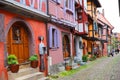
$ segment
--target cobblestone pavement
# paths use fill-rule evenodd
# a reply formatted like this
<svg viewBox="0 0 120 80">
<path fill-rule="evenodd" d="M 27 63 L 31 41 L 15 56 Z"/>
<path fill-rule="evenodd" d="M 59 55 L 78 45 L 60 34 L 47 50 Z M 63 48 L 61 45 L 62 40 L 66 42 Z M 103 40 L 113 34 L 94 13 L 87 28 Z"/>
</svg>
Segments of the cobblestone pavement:
<svg viewBox="0 0 120 80">
<path fill-rule="evenodd" d="M 98 63 L 93 64 L 92 67 L 89 67 L 83 70 L 81 70 L 73 75 L 71 76 L 67 76 L 67 77 L 56 79 L 59 80 L 120 80 L 120 54 L 116 54 L 118 55 L 114 55 L 114 57 L 110 57 L 100 58 L 96 61 Z M 88 64 L 89 66 L 90 61 Z"/>
</svg>

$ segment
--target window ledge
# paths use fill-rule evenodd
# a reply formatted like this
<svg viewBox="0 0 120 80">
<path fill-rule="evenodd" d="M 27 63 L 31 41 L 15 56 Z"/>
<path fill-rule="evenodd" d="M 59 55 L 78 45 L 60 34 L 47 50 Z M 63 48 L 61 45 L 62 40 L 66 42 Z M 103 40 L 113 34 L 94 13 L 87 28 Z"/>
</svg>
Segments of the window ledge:
<svg viewBox="0 0 120 80">
<path fill-rule="evenodd" d="M 53 51 L 58 49 L 58 47 L 52 47 L 49 49 L 53 50 Z"/>
<path fill-rule="evenodd" d="M 66 8 L 66 12 L 67 12 L 73 15 L 73 13 L 72 9 Z"/>
</svg>

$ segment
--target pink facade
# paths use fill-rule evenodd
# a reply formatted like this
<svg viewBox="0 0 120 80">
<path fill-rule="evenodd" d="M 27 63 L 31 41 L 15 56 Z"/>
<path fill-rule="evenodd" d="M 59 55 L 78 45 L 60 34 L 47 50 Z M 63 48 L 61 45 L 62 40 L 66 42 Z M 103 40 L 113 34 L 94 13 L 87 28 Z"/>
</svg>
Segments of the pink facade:
<svg viewBox="0 0 120 80">
<path fill-rule="evenodd" d="M 65 2 L 64 0 L 60 0 L 60 3 L 59 0 L 49 0 L 49 10 L 48 8 L 49 12 L 48 10 L 50 17 L 51 15 L 51 21 L 48 25 L 48 29 L 49 33 L 50 31 L 51 26 L 52 28 L 58 31 L 58 36 L 57 36 L 54 38 L 59 37 L 59 42 L 58 40 L 59 44 L 58 42 L 58 47 L 52 46 L 54 47 L 50 47 L 50 45 L 53 45 L 49 43 L 51 43 L 51 41 L 47 44 L 49 44 L 49 55 L 52 59 L 52 65 L 57 64 L 63 62 L 64 62 L 64 51 L 63 47 L 64 49 L 63 40 L 64 36 L 67 36 L 69 41 L 69 50 L 70 48 L 69 53 L 71 57 L 72 53 L 72 43 L 71 45 L 72 41 L 72 35 L 71 30 L 74 25 L 73 23 L 75 22 L 74 11 L 74 4 L 74 0 L 70 0 L 70 2 L 73 3 L 72 5 L 71 3 L 71 8 L 70 8 L 66 6 L 65 7 Z M 49 35 L 49 39 L 50 37 L 52 35 Z M 55 44 L 57 44 L 56 42 Z"/>
<path fill-rule="evenodd" d="M 109 44 L 105 43 L 104 42 L 103 54 L 103 56 L 107 56 L 108 54 L 108 47 L 107 49 L 108 46 L 107 45 Z"/>
<path fill-rule="evenodd" d="M 111 31 L 112 31 L 114 27 L 113 27 L 105 17 L 103 13 L 100 13 L 98 10 L 97 15 L 97 22 L 102 25 L 102 34 L 101 38 L 103 42 L 103 55 L 106 55 L 110 52 L 111 46 L 110 47 L 111 41 L 111 37 L 110 37 L 112 33 Z"/>
</svg>

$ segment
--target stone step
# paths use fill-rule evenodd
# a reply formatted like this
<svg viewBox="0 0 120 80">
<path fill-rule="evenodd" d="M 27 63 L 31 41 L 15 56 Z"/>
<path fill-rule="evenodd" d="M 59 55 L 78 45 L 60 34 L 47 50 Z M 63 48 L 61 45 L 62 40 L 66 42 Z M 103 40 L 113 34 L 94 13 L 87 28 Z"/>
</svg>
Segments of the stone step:
<svg viewBox="0 0 120 80">
<path fill-rule="evenodd" d="M 51 80 L 47 77 L 42 77 L 44 78 L 36 79 L 39 80 Z"/>
<path fill-rule="evenodd" d="M 44 78 L 43 77 L 42 73 L 38 72 L 37 72 L 35 73 L 34 73 L 22 76 L 15 79 L 16 80 L 39 80 L 40 78 Z"/>
<path fill-rule="evenodd" d="M 77 66 L 78 64 L 73 62 L 72 65 L 73 66 Z"/>
<path fill-rule="evenodd" d="M 73 62 L 72 65 L 72 69 L 76 69 L 79 68 L 78 64 Z"/>
<path fill-rule="evenodd" d="M 37 68 L 25 68 L 23 69 L 19 69 L 18 73 L 13 73 L 9 71 L 9 73 L 8 71 L 9 77 L 13 77 L 14 75 L 14 79 L 15 78 L 29 74 L 39 72 L 39 69 Z"/>
</svg>

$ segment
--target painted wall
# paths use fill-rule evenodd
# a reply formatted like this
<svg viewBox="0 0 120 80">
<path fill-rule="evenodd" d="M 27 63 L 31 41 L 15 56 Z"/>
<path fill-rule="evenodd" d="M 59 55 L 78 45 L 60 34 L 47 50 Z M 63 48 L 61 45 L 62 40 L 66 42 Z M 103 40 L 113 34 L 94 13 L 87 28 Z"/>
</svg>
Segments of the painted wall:
<svg viewBox="0 0 120 80">
<path fill-rule="evenodd" d="M 93 31 L 93 26 L 91 22 L 88 26 L 88 29 L 89 33 L 88 31 L 88 36 L 91 37 L 93 36 L 93 32 L 92 29 Z"/>
<path fill-rule="evenodd" d="M 92 16 L 95 20 L 96 14 L 93 12 L 96 12 L 95 8 L 96 10 L 96 4 L 94 4 L 94 3 L 89 1 L 88 3 L 87 1 L 87 11 L 88 9 L 87 13 L 91 15 L 89 16 Z M 91 6 L 92 6 L 92 7 L 91 8 Z"/>
<path fill-rule="evenodd" d="M 88 52 L 92 52 L 92 46 L 93 42 L 91 41 L 87 41 L 87 44 Z"/>
<path fill-rule="evenodd" d="M 59 0 L 48 0 L 49 5 L 49 9 L 48 10 L 50 11 L 48 11 L 50 15 L 56 19 L 61 20 L 65 20 L 66 22 L 73 23 L 75 22 L 75 11 L 74 13 L 75 9 L 74 11 L 75 6 L 74 8 L 74 2 L 76 1 L 72 0 L 69 1 L 73 1 L 73 4 L 71 6 L 73 10 L 71 11 L 68 10 L 67 12 L 67 8 L 65 6 L 65 0 L 60 0 L 60 2 L 57 1 Z M 68 27 L 67 25 L 68 29 L 64 27 L 66 26 L 62 25 L 64 23 L 61 23 L 61 25 L 57 25 L 57 21 L 56 23 L 49 23 L 48 26 L 48 31 L 50 28 L 50 26 L 54 26 L 55 28 L 59 30 L 60 34 L 59 35 L 59 45 L 60 43 L 59 48 L 55 48 L 49 49 L 49 56 L 52 57 L 51 64 L 52 62 L 52 65 L 60 63 L 64 61 L 63 57 L 62 38 L 63 33 L 69 34 L 70 44 L 70 51 L 72 54 L 72 35 L 69 29 L 69 28 L 71 25 Z"/>
<path fill-rule="evenodd" d="M 2 42 L 0 42 L 0 80 L 8 80 L 7 70 L 4 66 L 4 43 Z"/>
<path fill-rule="evenodd" d="M 76 47 L 75 45 L 76 53 L 76 57 L 78 61 L 82 61 L 83 49 L 80 48 L 79 43 L 80 42 L 82 42 L 82 38 L 80 36 L 76 36 L 75 41 L 75 43 Z"/>
<path fill-rule="evenodd" d="M 110 46 L 108 47 L 107 45 L 109 44 L 105 43 L 104 44 L 103 55 L 103 56 L 107 56 L 107 55 L 110 51 Z"/>
<path fill-rule="evenodd" d="M 42 13 L 47 13 L 47 0 L 14 0 L 10 1 L 6 1 L 12 3 L 16 5 L 24 8 L 29 10 L 33 9 L 31 10 L 35 12 L 37 11 L 44 12 Z"/>
<path fill-rule="evenodd" d="M 28 18 L 15 14 L 2 10 L 0 10 L 0 14 L 3 14 L 5 17 L 3 25 L 4 23 L 5 37 L 6 39 L 7 37 L 8 30 L 11 28 L 9 26 L 11 21 L 14 19 L 22 20 L 29 24 L 29 28 L 33 29 L 32 30 L 32 34 L 33 32 L 32 36 L 33 34 L 34 45 L 30 45 L 34 48 L 33 54 L 36 53 L 38 53 L 38 45 L 39 43 L 38 36 L 43 36 L 44 37 L 44 41 L 43 41 L 45 45 L 46 46 L 47 46 L 47 42 L 46 39 L 47 41 L 46 34 L 46 26 L 44 22 L 30 19 L 31 18 Z M 0 54 L 1 52 L 0 57 L 0 62 L 1 60 L 0 68 L 0 74 L 2 73 L 3 74 L 2 78 L 4 76 L 3 72 L 1 72 L 2 71 L 7 72 L 5 68 L 4 67 L 4 61 L 6 61 L 6 56 L 5 55 L 7 55 L 7 48 L 3 46 L 6 46 L 6 41 L 5 43 L 1 43 L 0 41 Z M 4 57 L 4 55 L 5 56 L 5 60 Z M 30 44 L 32 44 L 31 42 Z M 3 70 L 1 70 L 2 68 Z M 5 78 L 4 80 L 6 80 Z M 1 75 L 0 76 L 1 78 Z"/>
<path fill-rule="evenodd" d="M 14 18 L 22 19 L 23 20 L 27 22 L 31 27 L 33 31 L 34 38 L 35 44 L 35 52 L 38 53 L 38 47 L 39 41 L 38 40 L 38 36 L 43 36 L 44 37 L 44 41 L 42 41 L 46 44 L 44 45 L 47 45 L 46 38 L 46 26 L 44 22 L 39 21 L 30 19 L 31 18 L 25 18 L 25 17 L 14 14 L 10 13 L 6 11 L 0 11 L 0 13 L 5 15 L 5 22 L 4 26 L 6 30 L 7 28 L 7 27 L 10 21 Z M 6 32 L 6 36 L 7 38 L 7 34 Z"/>
<path fill-rule="evenodd" d="M 84 55 L 88 53 L 88 47 L 87 40 L 83 39 L 82 40 L 84 46 L 83 51 L 83 53 Z"/>
<path fill-rule="evenodd" d="M 70 13 L 66 11 L 67 9 L 65 6 L 65 0 L 60 0 L 62 1 L 58 4 L 54 1 L 53 0 L 49 0 L 49 14 L 59 19 L 62 19 L 70 22 L 73 23 L 75 22 L 75 18 L 74 14 L 75 16 L 74 7 L 75 9 L 74 5 L 70 5 L 74 8 L 73 9 L 71 12 L 73 13 Z M 74 4 L 74 0 L 70 0 L 73 1 Z"/>
<path fill-rule="evenodd" d="M 53 24 L 49 23 L 48 26 L 48 32 L 50 27 L 54 27 L 59 30 L 59 47 L 57 48 L 50 48 L 49 51 L 49 55 L 52 59 L 51 58 L 52 61 L 51 62 L 52 64 L 51 65 L 57 64 L 63 62 L 64 61 L 63 56 L 63 50 L 62 43 L 63 45 L 62 40 L 62 36 L 63 38 L 62 33 L 66 33 L 70 35 L 69 40 L 70 38 L 70 44 L 71 48 L 70 46 L 71 51 L 69 52 L 72 52 L 72 36 L 69 30 L 67 29 L 61 28 L 60 26 Z"/>
</svg>

